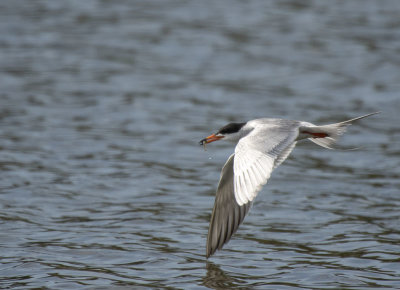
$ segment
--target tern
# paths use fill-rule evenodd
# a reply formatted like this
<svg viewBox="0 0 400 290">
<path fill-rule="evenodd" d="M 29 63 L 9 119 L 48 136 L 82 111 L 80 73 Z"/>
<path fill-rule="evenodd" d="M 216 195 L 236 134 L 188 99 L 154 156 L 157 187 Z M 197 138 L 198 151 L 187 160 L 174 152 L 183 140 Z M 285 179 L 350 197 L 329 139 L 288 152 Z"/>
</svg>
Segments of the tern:
<svg viewBox="0 0 400 290">
<path fill-rule="evenodd" d="M 207 240 L 206 253 L 207 258 L 214 254 L 216 250 L 220 250 L 231 238 L 249 211 L 258 193 L 267 182 L 273 170 L 281 164 L 290 154 L 299 140 L 307 139 L 325 148 L 333 149 L 339 138 L 354 121 L 379 113 L 375 112 L 339 123 L 318 126 L 308 122 L 282 119 L 268 118 L 255 119 L 242 123 L 230 123 L 220 129 L 215 133 L 201 140 L 199 145 L 204 145 L 222 139 L 232 141 L 236 144 L 234 152 L 228 159 L 222 169 L 211 216 Z"/>
</svg>

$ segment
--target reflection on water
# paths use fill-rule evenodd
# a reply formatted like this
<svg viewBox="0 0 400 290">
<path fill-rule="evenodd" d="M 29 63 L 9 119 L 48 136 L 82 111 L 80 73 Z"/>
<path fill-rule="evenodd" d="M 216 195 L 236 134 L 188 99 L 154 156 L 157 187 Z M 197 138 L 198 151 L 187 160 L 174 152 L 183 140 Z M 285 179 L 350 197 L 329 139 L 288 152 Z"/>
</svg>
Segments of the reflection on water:
<svg viewBox="0 0 400 290">
<path fill-rule="evenodd" d="M 246 283 L 238 279 L 232 277 L 221 269 L 219 266 L 211 262 L 207 261 L 206 264 L 207 275 L 203 278 L 203 285 L 211 289 L 227 289 L 236 288 Z M 246 289 L 246 287 L 239 287 L 242 288 Z"/>
<path fill-rule="evenodd" d="M 397 1 L 350 1 L 309 2 L 297 1 L 161 1 L 90 1 L 0 1 L 0 250 L 0 288 L 100 288 L 119 287 L 245 289 L 340 289 L 393 288 L 400 284 L 399 212 L 400 196 L 398 111 L 400 107 L 399 91 L 400 7 Z M 282 117 L 324 124 L 347 119 L 378 110 L 383 112 L 351 127 L 342 144 L 346 147 L 363 147 L 357 151 L 345 152 L 324 150 L 306 142 L 300 143 L 289 159 L 275 172 L 237 233 L 225 248 L 207 261 L 205 257 L 205 241 L 216 187 L 221 167 L 233 149 L 229 143 L 211 144 L 205 152 L 197 141 L 231 121 L 239 122 L 259 117 Z"/>
</svg>

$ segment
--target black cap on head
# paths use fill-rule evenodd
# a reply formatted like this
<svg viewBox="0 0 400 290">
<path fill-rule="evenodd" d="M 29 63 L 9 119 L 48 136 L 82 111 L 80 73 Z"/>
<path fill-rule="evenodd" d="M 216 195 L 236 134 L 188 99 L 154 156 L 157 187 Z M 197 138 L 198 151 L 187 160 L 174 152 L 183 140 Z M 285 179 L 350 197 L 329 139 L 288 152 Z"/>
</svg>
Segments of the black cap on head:
<svg viewBox="0 0 400 290">
<path fill-rule="evenodd" d="M 246 123 L 230 123 L 225 126 L 219 129 L 220 130 L 216 133 L 218 134 L 222 134 L 222 135 L 235 133 L 239 131 Z"/>
</svg>

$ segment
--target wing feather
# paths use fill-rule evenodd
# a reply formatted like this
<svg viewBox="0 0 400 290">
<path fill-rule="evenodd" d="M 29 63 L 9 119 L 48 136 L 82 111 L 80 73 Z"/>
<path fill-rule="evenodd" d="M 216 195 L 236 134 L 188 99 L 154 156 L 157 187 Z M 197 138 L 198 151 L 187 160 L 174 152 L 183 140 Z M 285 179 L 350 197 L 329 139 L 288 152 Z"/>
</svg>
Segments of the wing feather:
<svg viewBox="0 0 400 290">
<path fill-rule="evenodd" d="M 261 188 L 267 181 L 272 171 L 274 163 L 274 158 L 270 156 L 265 155 L 258 151 L 250 148 L 246 149 L 242 148 L 238 143 L 239 150 L 235 150 L 235 163 L 237 158 L 243 162 L 239 162 L 237 166 L 235 164 L 234 169 L 235 181 L 238 180 L 237 185 L 235 188 L 235 198 L 239 205 L 243 205 L 250 201 L 254 200 L 258 192 Z M 253 178 L 249 176 L 249 170 L 253 172 L 257 172 L 256 174 L 260 176 L 259 180 L 256 184 L 251 182 Z M 245 157 L 241 158 L 240 155 L 245 155 Z M 245 163 L 241 160 L 246 160 L 246 163 Z"/>
<path fill-rule="evenodd" d="M 211 216 L 207 240 L 206 254 L 207 258 L 214 253 L 217 249 L 221 249 L 224 244 L 228 242 L 231 237 L 237 230 L 251 206 L 251 202 L 241 206 L 236 202 L 234 194 L 234 176 L 233 172 L 234 160 L 234 153 L 228 159 L 222 170 L 213 209 Z"/>
<path fill-rule="evenodd" d="M 275 159 L 274 168 L 278 167 L 283 161 L 287 159 L 287 158 L 293 150 L 296 145 L 297 142 L 293 142 L 293 143 L 283 150 L 281 154 Z"/>
<path fill-rule="evenodd" d="M 298 127 L 292 125 L 292 130 L 276 130 L 269 128 L 267 136 L 270 135 L 270 142 L 266 141 L 262 130 L 254 130 L 255 132 L 241 139 L 238 143 L 235 149 L 235 162 L 234 166 L 235 184 L 235 198 L 238 204 L 242 205 L 254 200 L 260 190 L 267 182 L 274 168 L 280 165 L 289 155 L 296 145 L 295 141 L 298 135 Z"/>
</svg>

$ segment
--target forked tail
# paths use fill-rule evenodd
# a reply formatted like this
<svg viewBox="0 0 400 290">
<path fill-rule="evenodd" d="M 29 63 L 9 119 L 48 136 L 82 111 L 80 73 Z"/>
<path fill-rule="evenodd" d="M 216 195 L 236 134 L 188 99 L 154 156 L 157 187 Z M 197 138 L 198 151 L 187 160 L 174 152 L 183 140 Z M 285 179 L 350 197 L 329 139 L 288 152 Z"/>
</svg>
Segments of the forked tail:
<svg viewBox="0 0 400 290">
<path fill-rule="evenodd" d="M 308 124 L 299 128 L 300 134 L 299 139 L 307 138 L 318 145 L 328 149 L 335 149 L 333 145 L 335 145 L 340 137 L 353 122 L 379 113 L 381 112 L 375 112 L 352 119 L 343 122 L 332 124 L 320 126 L 316 126 L 312 124 Z"/>
</svg>

